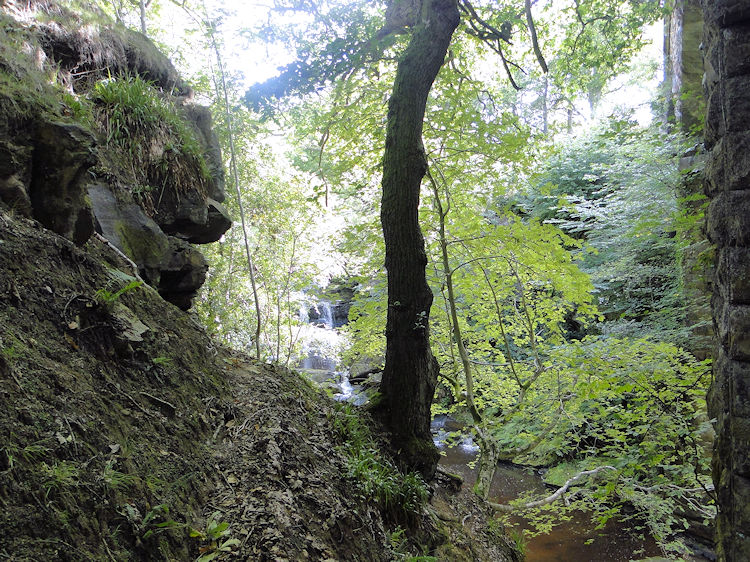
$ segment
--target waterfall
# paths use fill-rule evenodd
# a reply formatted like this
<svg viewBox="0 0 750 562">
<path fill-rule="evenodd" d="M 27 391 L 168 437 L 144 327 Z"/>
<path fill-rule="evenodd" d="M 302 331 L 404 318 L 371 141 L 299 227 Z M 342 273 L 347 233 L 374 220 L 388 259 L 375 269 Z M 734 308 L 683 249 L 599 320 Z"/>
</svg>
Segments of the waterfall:
<svg viewBox="0 0 750 562">
<path fill-rule="evenodd" d="M 330 302 L 324 300 L 317 303 L 316 308 L 319 314 L 319 322 L 323 324 L 326 329 L 333 329 L 334 327 L 333 314 L 331 304 Z"/>
<path fill-rule="evenodd" d="M 345 344 L 345 337 L 334 329 L 333 309 L 330 302 L 322 300 L 311 304 L 309 300 L 299 308 L 299 320 L 307 325 L 300 335 L 302 347 L 298 365 L 301 369 L 309 371 L 322 371 L 316 374 L 318 378 L 323 377 L 326 372 L 333 373 L 337 370 L 340 354 Z"/>
<path fill-rule="evenodd" d="M 341 319 L 337 322 L 331 302 L 324 300 L 320 300 L 311 305 L 309 301 L 300 308 L 299 319 L 307 324 L 302 337 L 303 344 L 298 366 L 310 379 L 322 386 L 330 388 L 335 392 L 334 399 L 341 401 L 348 401 L 359 406 L 368 400 L 368 396 L 362 392 L 362 388 L 349 382 L 349 373 L 345 370 L 339 370 L 339 357 L 346 343 L 344 335 L 337 330 L 338 326 L 342 325 Z"/>
</svg>

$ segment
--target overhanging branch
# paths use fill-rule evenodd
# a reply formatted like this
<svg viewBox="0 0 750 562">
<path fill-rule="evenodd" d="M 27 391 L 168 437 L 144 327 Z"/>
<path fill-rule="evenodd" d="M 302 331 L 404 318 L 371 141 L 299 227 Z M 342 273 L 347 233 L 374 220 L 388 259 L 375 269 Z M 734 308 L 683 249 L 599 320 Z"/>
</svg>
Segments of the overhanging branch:
<svg viewBox="0 0 750 562">
<path fill-rule="evenodd" d="M 531 10 L 531 0 L 525 0 L 525 10 L 528 28 L 529 30 L 532 42 L 532 47 L 538 61 L 544 73 L 548 73 L 548 67 L 539 47 L 537 33 L 533 20 Z"/>
<path fill-rule="evenodd" d="M 501 504 L 493 502 L 488 502 L 488 505 L 497 511 L 506 512 L 510 512 L 521 511 L 538 507 L 550 504 L 562 498 L 571 486 L 586 476 L 592 476 L 604 470 L 617 470 L 612 466 L 606 465 L 590 470 L 580 472 L 569 479 L 551 495 L 539 500 L 529 502 L 519 505 Z"/>
</svg>

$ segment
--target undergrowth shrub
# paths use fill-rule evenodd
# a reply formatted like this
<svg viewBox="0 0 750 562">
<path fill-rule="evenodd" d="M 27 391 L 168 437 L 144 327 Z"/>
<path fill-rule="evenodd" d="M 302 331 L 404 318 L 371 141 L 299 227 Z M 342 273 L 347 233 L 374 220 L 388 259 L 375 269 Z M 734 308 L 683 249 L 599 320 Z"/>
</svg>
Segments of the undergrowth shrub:
<svg viewBox="0 0 750 562">
<path fill-rule="evenodd" d="M 400 471 L 391 460 L 384 458 L 370 429 L 350 404 L 338 404 L 332 418 L 332 425 L 342 443 L 339 448 L 347 458 L 348 475 L 356 480 L 362 493 L 366 498 L 375 500 L 379 505 L 386 518 L 395 523 L 410 525 L 415 523 L 422 507 L 429 497 L 425 483 L 419 475 L 413 472 L 405 474 Z"/>
</svg>

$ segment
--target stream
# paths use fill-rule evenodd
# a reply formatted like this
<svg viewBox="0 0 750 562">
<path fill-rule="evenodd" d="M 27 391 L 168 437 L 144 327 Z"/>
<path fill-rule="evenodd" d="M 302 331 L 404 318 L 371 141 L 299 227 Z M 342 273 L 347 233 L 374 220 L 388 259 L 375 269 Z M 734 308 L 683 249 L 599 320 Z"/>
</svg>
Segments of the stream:
<svg viewBox="0 0 750 562">
<path fill-rule="evenodd" d="M 651 538 L 644 539 L 637 533 L 630 531 L 626 523 L 610 520 L 603 530 L 595 530 L 588 513 L 575 513 L 571 520 L 555 526 L 549 533 L 525 539 L 527 562 L 623 562 L 661 556 L 661 551 Z M 478 447 L 466 436 L 458 445 L 446 446 L 445 441 L 448 431 L 458 430 L 459 426 L 451 424 L 451 420 L 445 416 L 436 416 L 432 423 L 433 438 L 441 453 L 440 465 L 449 472 L 463 476 L 464 482 L 462 493 L 470 493 L 477 476 L 477 469 L 468 465 L 478 457 Z M 499 463 L 491 485 L 490 500 L 499 503 L 506 503 L 515 499 L 521 494 L 529 491 L 550 493 L 538 471 L 509 463 Z M 512 523 L 516 528 L 525 529 L 530 528 L 521 517 L 512 517 Z"/>
<path fill-rule="evenodd" d="M 653 540 L 630 530 L 627 523 L 611 520 L 603 529 L 597 530 L 587 513 L 575 513 L 571 520 L 555 526 L 549 533 L 525 539 L 527 562 L 626 562 L 660 556 L 661 551 Z M 330 302 L 322 301 L 300 313 L 301 318 L 309 324 L 298 368 L 313 381 L 332 392 L 334 399 L 361 405 L 369 400 L 362 386 L 350 384 L 348 371 L 339 369 L 339 354 L 345 343 L 341 334 L 336 330 L 341 324 L 335 320 Z M 440 465 L 449 472 L 462 476 L 465 482 L 461 493 L 470 493 L 477 476 L 477 470 L 469 465 L 477 458 L 478 448 L 468 436 L 451 446 L 445 444 L 449 433 L 460 430 L 460 426 L 446 416 L 436 416 L 432 423 L 433 438 L 442 455 Z M 500 503 L 506 503 L 529 491 L 544 493 L 549 491 L 538 472 L 529 468 L 502 462 L 497 468 L 491 487 L 490 500 Z M 528 525 L 518 516 L 511 523 L 518 529 L 528 529 Z"/>
</svg>

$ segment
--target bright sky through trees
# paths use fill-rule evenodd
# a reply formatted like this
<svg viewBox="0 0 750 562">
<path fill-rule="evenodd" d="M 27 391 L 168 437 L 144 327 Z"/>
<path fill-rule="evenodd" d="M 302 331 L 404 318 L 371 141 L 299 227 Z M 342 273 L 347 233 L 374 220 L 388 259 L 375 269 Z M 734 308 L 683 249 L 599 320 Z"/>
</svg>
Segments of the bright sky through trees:
<svg viewBox="0 0 750 562">
<path fill-rule="evenodd" d="M 262 29 L 271 17 L 287 19 L 289 25 L 304 24 L 306 17 L 297 12 L 286 12 L 282 15 L 272 13 L 271 2 L 244 2 L 240 0 L 221 2 L 210 0 L 203 4 L 210 18 L 221 20 L 218 34 L 223 45 L 222 50 L 225 66 L 244 88 L 276 76 L 280 68 L 294 60 L 296 55 L 289 44 L 264 40 Z M 662 23 L 654 23 L 648 27 L 645 34 L 648 44 L 633 63 L 633 72 L 629 75 L 618 77 L 609 85 L 597 109 L 597 117 L 607 117 L 617 108 L 633 111 L 635 118 L 642 124 L 647 124 L 652 118 L 650 103 L 663 77 L 662 53 L 663 43 Z M 171 4 L 164 4 L 158 17 L 158 28 L 155 32 L 158 38 L 172 48 L 175 53 L 184 51 L 183 44 L 197 41 L 195 37 L 185 33 L 196 24 L 183 10 Z M 178 64 L 189 75 L 201 71 L 206 63 L 204 56 L 195 49 L 195 57 L 187 58 L 183 55 L 176 56 Z M 584 128 L 592 123 L 592 115 L 584 100 L 580 100 L 576 107 L 577 113 L 575 122 Z M 549 47 L 542 46 L 542 51 L 548 51 Z M 547 0 L 547 4 L 560 3 Z M 494 70 L 489 66 L 488 75 Z"/>
</svg>

